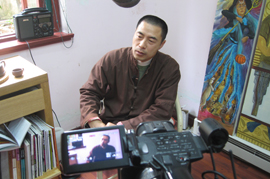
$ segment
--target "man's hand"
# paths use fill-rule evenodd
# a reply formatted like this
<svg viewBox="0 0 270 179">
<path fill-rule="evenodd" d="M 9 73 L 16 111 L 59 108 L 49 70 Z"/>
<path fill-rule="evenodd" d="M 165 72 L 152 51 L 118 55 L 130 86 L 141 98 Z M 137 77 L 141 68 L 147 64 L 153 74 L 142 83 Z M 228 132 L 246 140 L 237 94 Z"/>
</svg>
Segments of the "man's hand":
<svg viewBox="0 0 270 179">
<path fill-rule="evenodd" d="M 110 122 L 109 122 L 105 125 L 102 121 L 98 120 L 93 120 L 95 121 L 88 122 L 88 123 L 90 127 L 91 128 L 106 127 L 111 126 L 115 126 L 115 124 L 114 124 Z M 118 122 L 117 125 L 123 125 L 122 122 Z"/>
<path fill-rule="evenodd" d="M 114 126 L 116 125 L 110 122 L 109 121 L 106 125 L 107 127 L 110 126 Z"/>
<path fill-rule="evenodd" d="M 95 121 L 88 122 L 88 124 L 90 127 L 91 128 L 105 127 L 105 125 L 102 121 L 98 120 L 93 120 Z"/>
</svg>

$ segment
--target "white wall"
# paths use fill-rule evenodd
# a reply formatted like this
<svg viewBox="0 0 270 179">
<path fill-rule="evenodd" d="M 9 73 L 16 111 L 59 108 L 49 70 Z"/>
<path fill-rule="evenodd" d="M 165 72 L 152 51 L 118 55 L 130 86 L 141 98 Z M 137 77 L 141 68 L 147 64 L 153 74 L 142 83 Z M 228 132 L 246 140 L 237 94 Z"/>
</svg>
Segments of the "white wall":
<svg viewBox="0 0 270 179">
<path fill-rule="evenodd" d="M 52 106 L 57 115 L 62 127 L 66 130 L 79 126 L 80 115 L 79 106 L 79 89 L 86 81 L 92 67 L 104 54 L 110 50 L 122 47 L 131 46 L 136 24 L 139 18 L 147 14 L 157 15 L 165 20 L 169 27 L 169 31 L 166 44 L 160 51 L 169 54 L 179 62 L 182 77 L 179 86 L 179 93 L 181 106 L 186 105 L 185 109 L 189 110 L 191 114 L 197 116 L 205 70 L 212 32 L 212 27 L 215 14 L 216 4 L 216 0 L 141 0 L 139 4 L 132 8 L 122 8 L 118 6 L 111 0 L 66 0 L 65 3 L 67 17 L 70 27 L 75 35 L 73 47 L 68 49 L 61 43 L 32 49 L 32 53 L 36 63 L 39 67 L 48 72 Z M 29 50 L 24 50 L 16 53 L 0 56 L 1 59 L 17 55 L 19 55 L 32 62 Z M 67 41 L 65 45 L 69 46 L 72 41 Z M 55 125 L 58 125 L 55 120 Z"/>
</svg>

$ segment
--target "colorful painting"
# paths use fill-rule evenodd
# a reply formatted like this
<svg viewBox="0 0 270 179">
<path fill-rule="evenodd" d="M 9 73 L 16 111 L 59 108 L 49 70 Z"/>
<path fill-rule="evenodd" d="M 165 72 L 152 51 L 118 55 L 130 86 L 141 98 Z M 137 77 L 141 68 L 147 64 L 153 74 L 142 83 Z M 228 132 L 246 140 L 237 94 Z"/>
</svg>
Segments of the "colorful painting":
<svg viewBox="0 0 270 179">
<path fill-rule="evenodd" d="M 260 23 L 261 10 L 263 9 L 264 1 L 260 0 L 218 0 L 217 4 L 216 15 L 214 23 L 210 49 L 208 59 L 199 110 L 198 119 L 201 120 L 211 117 L 217 120 L 227 129 L 230 134 L 232 134 L 237 115 L 241 105 L 241 99 L 246 79 L 247 74 L 249 70 L 252 59 L 253 52 L 255 48 L 258 27 Z"/>
<path fill-rule="evenodd" d="M 241 138 L 250 142 L 258 146 L 270 151 L 270 118 L 269 120 L 270 112 L 269 108 L 270 104 L 270 91 L 269 87 L 270 77 L 270 0 L 267 0 L 259 33 L 258 40 L 256 47 L 255 55 L 253 61 L 246 92 L 244 98 L 243 107 L 241 111 L 240 118 L 237 126 L 236 135 Z"/>
<path fill-rule="evenodd" d="M 260 147 L 270 151 L 270 140 L 269 125 L 267 126 L 259 122 L 254 121 L 254 119 L 249 117 L 242 114 L 240 117 L 237 129 L 236 137 L 237 136 L 243 139 Z"/>
</svg>

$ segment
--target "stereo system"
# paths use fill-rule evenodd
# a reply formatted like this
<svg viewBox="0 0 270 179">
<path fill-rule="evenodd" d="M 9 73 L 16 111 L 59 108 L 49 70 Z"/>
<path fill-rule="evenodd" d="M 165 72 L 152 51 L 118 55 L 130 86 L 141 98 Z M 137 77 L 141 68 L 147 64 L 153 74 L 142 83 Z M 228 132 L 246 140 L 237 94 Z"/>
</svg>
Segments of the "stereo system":
<svg viewBox="0 0 270 179">
<path fill-rule="evenodd" d="M 53 28 L 54 30 L 53 21 L 53 17 L 51 12 L 46 8 L 29 8 L 25 9 L 19 14 L 14 15 L 13 18 L 16 36 L 16 38 L 20 41 L 26 41 L 24 40 L 39 38 L 48 36 L 52 36 L 54 33 Z"/>
</svg>

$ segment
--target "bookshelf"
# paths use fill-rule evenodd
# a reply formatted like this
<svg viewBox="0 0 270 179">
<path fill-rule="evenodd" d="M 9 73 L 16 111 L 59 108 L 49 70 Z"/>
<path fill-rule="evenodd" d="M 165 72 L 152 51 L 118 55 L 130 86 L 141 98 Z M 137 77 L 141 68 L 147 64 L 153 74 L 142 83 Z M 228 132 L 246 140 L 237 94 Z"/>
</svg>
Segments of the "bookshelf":
<svg viewBox="0 0 270 179">
<path fill-rule="evenodd" d="M 7 63 L 5 68 L 8 78 L 5 82 L 0 84 L 0 124 L 5 123 L 24 116 L 35 113 L 47 123 L 52 126 L 54 126 L 51 104 L 49 87 L 48 80 L 48 76 L 46 72 L 25 59 L 19 56 L 8 58 L 3 60 Z M 54 178 L 61 178 L 61 173 L 59 165 L 57 150 L 56 141 L 54 141 L 57 163 L 57 167 L 44 173 L 45 174 L 37 179 Z M 12 69 L 16 68 L 24 68 L 24 72 L 22 77 L 15 78 L 12 74 Z M 32 90 L 34 86 L 36 90 Z"/>
</svg>

